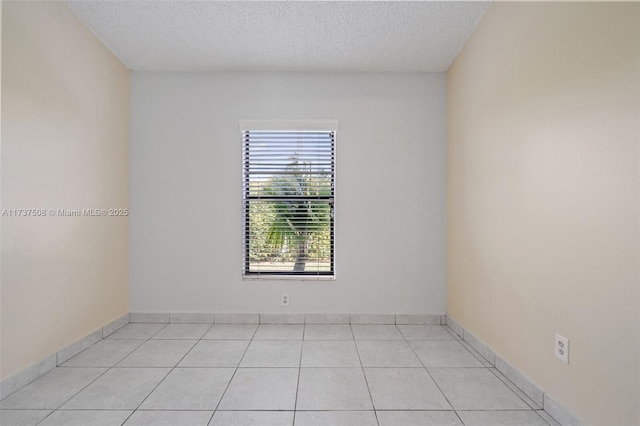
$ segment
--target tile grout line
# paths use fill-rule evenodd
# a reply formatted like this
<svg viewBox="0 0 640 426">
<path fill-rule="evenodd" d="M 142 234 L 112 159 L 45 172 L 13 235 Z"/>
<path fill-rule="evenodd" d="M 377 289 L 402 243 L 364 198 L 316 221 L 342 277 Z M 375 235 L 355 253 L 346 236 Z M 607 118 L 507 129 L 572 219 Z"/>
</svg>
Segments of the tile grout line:
<svg viewBox="0 0 640 426">
<path fill-rule="evenodd" d="M 535 401 L 532 400 L 512 382 L 498 370 L 494 367 L 489 369 L 489 371 L 503 383 L 508 387 L 515 393 L 517 394 L 519 398 L 523 400 L 528 407 L 533 410 L 541 409 L 539 408 L 535 408 L 526 400 L 528 399 L 535 404 Z M 524 398 L 518 393 L 521 392 Z"/>
<path fill-rule="evenodd" d="M 454 335 L 451 336 L 454 337 L 454 341 L 456 342 L 473 357 L 480 363 L 482 368 L 486 368 L 490 369 L 493 367 L 489 367 L 484 364 L 483 360 L 487 362 L 489 361 L 485 359 L 485 358 L 472 348 L 474 350 L 470 350 L 470 347 L 465 346 L 465 344 L 460 341 L 456 339 Z M 481 368 L 479 367 L 466 367 L 469 368 Z M 451 334 L 448 330 L 444 330 L 450 333 L 448 334 Z M 439 367 L 442 368 L 448 368 L 446 367 Z"/>
<path fill-rule="evenodd" d="M 526 400 L 528 399 L 534 404 L 538 405 L 521 390 L 503 374 L 498 370 L 494 367 L 495 368 L 489 368 L 490 372 L 500 380 L 525 402 L 529 409 L 533 411 L 547 424 L 549 423 L 539 412 L 545 410 L 540 407 L 534 407 Z M 525 397 L 524 399 L 519 393 L 520 391 Z M 515 387 L 518 391 L 514 390 L 511 386 Z M 496 371 L 501 374 L 499 376 Z"/>
<path fill-rule="evenodd" d="M 84 365 L 76 366 L 67 366 L 61 365 L 57 367 L 74 368 L 107 368 L 109 369 L 114 367 L 120 362 L 130 355 L 144 344 L 145 341 L 144 340 L 116 361 L 114 365 L 110 366 L 88 366 Z M 123 340 L 132 341 L 139 341 L 142 339 L 109 339 L 109 341 L 125 341 Z M 64 362 L 65 363 L 76 357 L 75 356 Z M 77 356 L 83 353 L 83 351 L 76 355 Z M 132 368 L 130 367 L 118 367 L 121 368 Z M 90 347 L 84 350 L 86 351 L 92 347 Z"/>
<path fill-rule="evenodd" d="M 66 368 L 107 368 L 104 372 L 98 376 L 64 402 L 57 408 L 53 409 L 49 414 L 42 419 L 36 423 L 36 425 L 40 424 L 46 419 L 53 414 L 58 411 L 67 403 L 80 393 L 107 373 L 112 369 L 120 362 L 144 344 L 144 342 L 134 348 L 117 361 L 112 366 L 108 367 L 88 367 L 84 366 L 66 367 L 62 365 L 58 365 L 53 369 L 51 371 L 61 367 Z M 94 346 L 96 344 L 108 338 L 108 336 L 88 347 L 74 356 L 80 355 L 83 352 Z M 126 421 L 133 414 L 134 410 L 125 420 Z M 126 340 L 124 339 L 109 339 L 112 340 Z M 124 326 L 119 329 L 121 329 L 131 323 L 129 323 Z M 70 357 L 66 362 L 72 359 L 73 357 Z M 158 332 L 165 328 L 163 326 Z M 147 341 L 151 338 L 149 338 L 144 341 Z M 130 339 L 133 340 L 139 340 L 137 339 Z"/>
<path fill-rule="evenodd" d="M 47 415 L 48 417 L 74 398 L 80 393 L 100 378 L 106 374 L 120 362 L 145 343 L 142 343 L 134 348 L 129 352 L 117 361 L 111 366 L 96 367 L 94 366 L 90 367 L 84 366 L 67 367 L 63 365 L 55 365 L 57 366 L 50 371 L 52 371 L 58 368 L 107 368 L 104 372 L 94 379 L 64 402 L 57 408 L 54 408 L 52 412 Z M 102 339 L 65 361 L 65 363 L 90 348 L 105 339 Z M 41 419 L 37 424 L 41 423 L 44 419 Z M 110 339 L 113 340 L 118 340 L 116 339 Z"/>
<path fill-rule="evenodd" d="M 464 340 L 460 340 L 459 343 L 469 352 L 481 363 L 484 368 L 496 368 L 490 362 L 466 341 Z M 490 365 L 485 365 L 488 364 Z"/>
<path fill-rule="evenodd" d="M 97 328 L 95 331 L 81 338 L 64 348 L 46 357 L 42 360 L 17 373 L 17 374 L 24 373 L 24 371 L 29 369 L 53 357 L 54 366 L 50 369 L 36 377 L 28 382 L 23 384 L 10 393 L 1 398 L 0 401 L 5 400 L 22 389 L 62 365 L 58 364 L 58 353 L 68 348 L 88 337 L 92 334 L 96 333 L 98 330 Z M 127 316 L 127 323 L 121 326 L 106 336 L 104 334 L 104 328 L 119 320 L 119 318 L 99 328 L 102 336 L 99 340 L 93 343 L 67 359 L 63 363 L 76 356 L 98 343 L 104 340 L 112 334 L 118 331 L 130 323 L 128 319 L 128 313 Z M 0 384 L 11 377 L 0 380 Z M 42 422 L 45 419 L 41 419 L 38 423 Z"/>
<path fill-rule="evenodd" d="M 243 354 L 239 360 L 237 365 L 223 392 L 222 393 L 218 402 L 207 424 L 207 425 L 211 425 L 213 421 L 213 418 L 218 410 L 221 403 L 228 389 L 236 374 L 239 369 L 242 362 L 258 331 L 260 324 L 258 323 L 250 339 L 248 344 L 243 353 Z"/>
<path fill-rule="evenodd" d="M 460 340 L 457 340 L 464 348 L 480 361 L 483 365 L 487 369 L 515 394 L 528 406 L 530 410 L 536 411 L 544 411 L 544 408 L 540 406 L 521 389 L 507 377 L 498 370 L 496 366 L 489 361 L 467 342 L 464 337 L 460 337 Z M 548 422 L 539 413 L 535 413 L 540 417 L 548 424 Z M 447 330 L 451 335 L 458 336 L 451 330 Z M 486 362 L 491 365 L 490 367 L 483 364 Z M 533 407 L 531 403 L 536 404 Z M 496 374 L 496 370 L 500 375 Z M 520 394 L 524 395 L 524 399 Z M 527 399 L 531 401 L 530 403 Z"/>
<path fill-rule="evenodd" d="M 58 410 L 51 410 L 51 412 L 49 413 L 43 418 L 35 423 L 34 426 L 36 426 L 40 424 L 46 420 L 48 418 L 54 413 Z"/>
<path fill-rule="evenodd" d="M 545 411 L 542 409 L 534 409 L 533 411 L 535 412 L 537 416 L 543 420 L 547 425 L 551 426 L 549 422 L 538 412 L 541 411 Z"/>
<path fill-rule="evenodd" d="M 297 405 L 299 389 L 301 370 L 302 359 L 304 348 L 305 337 L 306 329 L 306 322 L 303 326 L 303 330 L 301 346 L 300 357 L 299 362 L 297 382 L 296 389 L 296 393 L 294 402 L 293 421 L 293 425 L 295 425 L 295 422 L 297 410 Z"/>
<path fill-rule="evenodd" d="M 442 395 L 449 405 L 457 417 L 460 421 L 463 426 L 464 423 L 451 402 L 435 379 L 433 377 L 426 366 L 424 364 L 422 360 L 415 351 L 409 340 L 406 341 L 406 342 L 420 363 L 423 367 L 429 377 L 435 385 L 438 390 Z"/>
<path fill-rule="evenodd" d="M 137 411 L 140 407 L 149 397 L 160 385 L 168 376 L 175 368 L 175 366 L 169 369 L 169 370 L 152 390 L 148 393 L 138 405 L 120 425 L 124 425 Z M 148 337 L 143 344 L 139 345 L 134 351 L 141 347 L 146 343 L 150 341 L 155 336 L 170 325 L 171 322 L 167 323 L 155 333 Z M 115 364 L 113 368 L 120 362 L 130 355 L 133 351 L 131 353 L 123 358 Z M 175 364 L 177 365 L 184 357 Z M 160 367 L 148 367 L 151 368 L 162 368 Z M 192 347 L 187 353 L 193 348 Z"/>
<path fill-rule="evenodd" d="M 74 398 L 92 384 L 96 382 L 100 378 L 110 371 L 113 367 L 82 367 L 85 368 L 106 368 L 106 370 L 100 374 L 94 379 L 84 386 L 77 392 L 75 393 L 56 408 L 52 409 L 51 413 L 50 413 L 42 419 L 35 424 L 37 425 L 42 423 L 45 419 L 49 417 L 53 414 L 58 411 L 66 404 Z M 61 367 L 57 365 L 51 371 Z M 72 368 L 70 367 L 62 367 L 63 368 Z"/>
<path fill-rule="evenodd" d="M 358 347 L 356 338 L 352 328 L 352 324 L 350 324 L 350 327 L 354 343 L 360 364 L 362 373 L 363 374 L 372 406 L 372 407 L 378 426 L 380 426 L 380 422 L 378 418 L 377 412 L 372 396 L 365 370 L 361 358 Z"/>
<path fill-rule="evenodd" d="M 70 401 L 76 396 L 111 370 L 115 366 L 107 367 L 67 367 L 57 366 L 50 371 L 53 371 L 58 368 L 106 368 L 106 370 L 91 381 L 77 392 L 75 393 L 69 398 L 56 408 L 51 411 L 47 416 L 36 423 L 36 425 L 40 424 L 47 418 L 53 414 L 61 409 L 64 405 Z M 89 349 L 88 347 L 84 350 Z M 128 353 L 125 357 L 129 355 Z"/>
<path fill-rule="evenodd" d="M 462 340 L 462 338 L 453 332 L 446 324 L 442 324 L 441 327 L 457 341 L 460 340 Z M 460 339 L 457 338 L 460 337 Z"/>
</svg>

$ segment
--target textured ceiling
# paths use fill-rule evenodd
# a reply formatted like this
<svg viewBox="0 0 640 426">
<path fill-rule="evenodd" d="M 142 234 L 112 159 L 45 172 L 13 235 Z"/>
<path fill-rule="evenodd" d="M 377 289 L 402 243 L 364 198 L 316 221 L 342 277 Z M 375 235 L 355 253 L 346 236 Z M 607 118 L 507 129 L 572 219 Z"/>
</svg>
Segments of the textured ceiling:
<svg viewBox="0 0 640 426">
<path fill-rule="evenodd" d="M 129 69 L 161 71 L 310 71 L 333 72 L 366 71 L 446 71 L 488 6 L 488 2 L 412 2 L 394 1 L 388 2 L 244 1 L 94 1 L 81 0 L 65 2 L 122 61 Z"/>
</svg>

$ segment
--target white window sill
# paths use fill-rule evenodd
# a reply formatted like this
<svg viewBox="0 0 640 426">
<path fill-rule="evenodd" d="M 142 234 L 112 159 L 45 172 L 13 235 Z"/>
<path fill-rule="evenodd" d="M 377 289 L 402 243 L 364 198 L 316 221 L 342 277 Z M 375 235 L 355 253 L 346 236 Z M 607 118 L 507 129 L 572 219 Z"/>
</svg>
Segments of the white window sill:
<svg viewBox="0 0 640 426">
<path fill-rule="evenodd" d="M 336 278 L 335 275 L 319 275 L 315 276 L 293 275 L 243 275 L 242 278 L 243 281 L 294 281 L 292 280 L 301 281 L 335 281 Z"/>
</svg>

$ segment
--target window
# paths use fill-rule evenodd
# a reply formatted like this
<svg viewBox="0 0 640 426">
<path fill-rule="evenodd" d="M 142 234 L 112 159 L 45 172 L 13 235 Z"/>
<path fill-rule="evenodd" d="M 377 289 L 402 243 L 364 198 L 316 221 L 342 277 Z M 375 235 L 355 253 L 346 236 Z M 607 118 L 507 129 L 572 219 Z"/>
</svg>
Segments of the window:
<svg viewBox="0 0 640 426">
<path fill-rule="evenodd" d="M 243 130 L 243 208 L 244 238 L 243 276 L 247 278 L 275 278 L 284 276 L 330 278 L 334 276 L 335 138 L 335 125 L 325 129 L 327 122 L 320 122 L 302 131 L 297 124 L 294 130 L 270 129 L 262 125 L 255 129 Z"/>
</svg>

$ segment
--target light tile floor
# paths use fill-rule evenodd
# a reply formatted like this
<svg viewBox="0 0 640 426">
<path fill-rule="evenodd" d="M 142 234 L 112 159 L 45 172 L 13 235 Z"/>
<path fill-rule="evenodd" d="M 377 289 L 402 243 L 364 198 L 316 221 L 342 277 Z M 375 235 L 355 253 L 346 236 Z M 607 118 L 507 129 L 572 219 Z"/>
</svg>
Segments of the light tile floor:
<svg viewBox="0 0 640 426">
<path fill-rule="evenodd" d="M 477 353 L 443 326 L 417 325 L 337 325 L 153 324 L 135 323 L 126 326 L 0 402 L 0 425 L 5 426 L 118 426 L 239 426 L 250 425 L 343 426 L 480 425 L 546 426 L 557 424 Z"/>
</svg>

